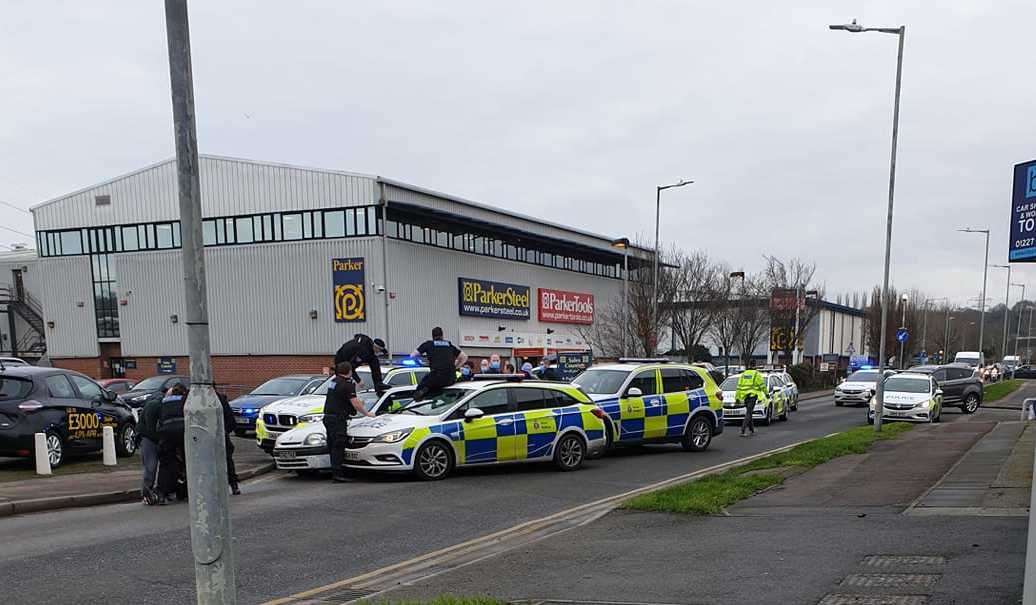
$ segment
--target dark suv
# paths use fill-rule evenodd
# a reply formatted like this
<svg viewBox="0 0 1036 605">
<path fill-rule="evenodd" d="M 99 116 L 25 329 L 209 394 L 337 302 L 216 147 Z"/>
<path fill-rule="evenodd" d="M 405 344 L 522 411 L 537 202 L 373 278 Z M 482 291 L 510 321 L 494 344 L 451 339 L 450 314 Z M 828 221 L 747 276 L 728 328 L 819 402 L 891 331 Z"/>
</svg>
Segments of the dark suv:
<svg viewBox="0 0 1036 605">
<path fill-rule="evenodd" d="M 977 374 L 976 369 L 964 363 L 950 363 L 952 364 L 921 366 L 910 368 L 909 372 L 921 372 L 931 374 L 934 379 L 943 392 L 943 406 L 958 406 L 964 413 L 969 414 L 975 413 L 982 402 L 983 392 L 983 385 Z"/>
<path fill-rule="evenodd" d="M 51 467 L 58 466 L 65 460 L 67 454 L 93 452 L 102 449 L 102 432 L 105 425 L 114 429 L 116 453 L 121 456 L 130 456 L 136 451 L 134 414 L 128 406 L 117 401 L 114 393 L 101 387 L 91 379 L 76 372 L 54 368 L 23 366 L 0 369 L 0 456 L 30 457 L 34 452 L 34 433 L 45 433 Z"/>
</svg>

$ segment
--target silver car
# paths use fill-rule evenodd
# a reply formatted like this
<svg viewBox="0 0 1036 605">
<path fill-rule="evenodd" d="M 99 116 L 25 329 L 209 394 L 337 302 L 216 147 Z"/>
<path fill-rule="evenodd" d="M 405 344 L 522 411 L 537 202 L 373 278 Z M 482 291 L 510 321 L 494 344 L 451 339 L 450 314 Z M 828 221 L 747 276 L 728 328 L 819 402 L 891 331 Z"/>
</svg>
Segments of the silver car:
<svg viewBox="0 0 1036 605">
<path fill-rule="evenodd" d="M 861 369 L 850 375 L 834 389 L 834 401 L 836 406 L 853 405 L 868 405 L 876 389 L 878 369 Z M 892 371 L 886 370 L 886 376 L 891 375 Z"/>
</svg>

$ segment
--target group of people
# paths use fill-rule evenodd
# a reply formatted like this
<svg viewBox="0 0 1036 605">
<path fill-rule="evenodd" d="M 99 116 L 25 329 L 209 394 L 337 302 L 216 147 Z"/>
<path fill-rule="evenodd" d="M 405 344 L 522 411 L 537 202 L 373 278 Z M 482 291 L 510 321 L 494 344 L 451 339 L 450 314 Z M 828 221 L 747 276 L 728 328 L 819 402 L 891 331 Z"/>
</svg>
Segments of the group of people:
<svg viewBox="0 0 1036 605">
<path fill-rule="evenodd" d="M 184 410 L 188 394 L 187 390 L 182 384 L 175 384 L 161 397 L 153 397 L 143 407 L 137 427 L 136 437 L 143 468 L 141 489 L 144 503 L 150 505 L 162 505 L 174 500 L 185 500 L 187 495 Z M 233 458 L 234 445 L 230 437 L 236 427 L 236 421 L 225 395 L 217 391 L 223 414 L 228 484 L 233 495 L 241 494 Z"/>
</svg>

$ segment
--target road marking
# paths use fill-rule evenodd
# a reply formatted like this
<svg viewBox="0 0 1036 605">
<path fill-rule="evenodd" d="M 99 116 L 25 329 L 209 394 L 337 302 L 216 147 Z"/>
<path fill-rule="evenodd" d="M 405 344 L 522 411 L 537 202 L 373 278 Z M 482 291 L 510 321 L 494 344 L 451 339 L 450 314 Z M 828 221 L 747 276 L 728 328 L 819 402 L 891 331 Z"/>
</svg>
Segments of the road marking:
<svg viewBox="0 0 1036 605">
<path fill-rule="evenodd" d="M 512 549 L 519 545 L 508 545 L 505 540 L 515 541 L 541 530 L 543 534 L 530 540 L 537 541 L 590 522 L 602 516 L 626 500 L 641 494 L 745 465 L 757 459 L 783 452 L 819 438 L 804 440 L 688 473 L 581 505 L 425 554 L 369 572 L 263 603 L 263 605 L 286 605 L 313 598 L 320 594 L 351 587 L 374 588 L 379 581 L 394 575 L 410 575 L 414 572 L 437 565 L 444 567 L 427 574 L 407 578 L 406 584 L 412 584 L 463 566 L 469 565 Z M 551 525 L 561 525 L 560 529 L 552 530 Z M 396 587 L 404 582 L 395 582 L 392 587 Z M 491 551 L 487 555 L 479 549 Z M 387 588 L 375 592 L 384 592 Z"/>
</svg>

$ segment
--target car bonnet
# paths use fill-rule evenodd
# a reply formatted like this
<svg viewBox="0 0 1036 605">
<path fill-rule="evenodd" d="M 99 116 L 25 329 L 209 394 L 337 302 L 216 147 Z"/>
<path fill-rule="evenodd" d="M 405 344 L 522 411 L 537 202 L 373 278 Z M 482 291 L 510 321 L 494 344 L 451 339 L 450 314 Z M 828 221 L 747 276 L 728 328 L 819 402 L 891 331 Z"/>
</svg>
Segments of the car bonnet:
<svg viewBox="0 0 1036 605">
<path fill-rule="evenodd" d="M 306 438 L 313 434 L 318 434 L 325 435 L 326 431 L 322 422 L 316 422 L 312 423 L 303 423 L 279 435 L 276 441 L 276 446 L 281 446 L 286 443 L 304 443 Z"/>
<path fill-rule="evenodd" d="M 432 426 L 443 423 L 440 416 L 422 416 L 411 414 L 386 414 L 372 418 L 362 418 L 350 421 L 348 427 L 348 431 L 351 436 L 362 437 L 373 437 L 391 431 Z"/>
<path fill-rule="evenodd" d="M 291 413 L 296 414 L 311 413 L 314 407 L 322 408 L 325 399 L 325 395 L 306 395 L 280 399 L 268 404 L 261 409 L 262 413 Z"/>
</svg>

